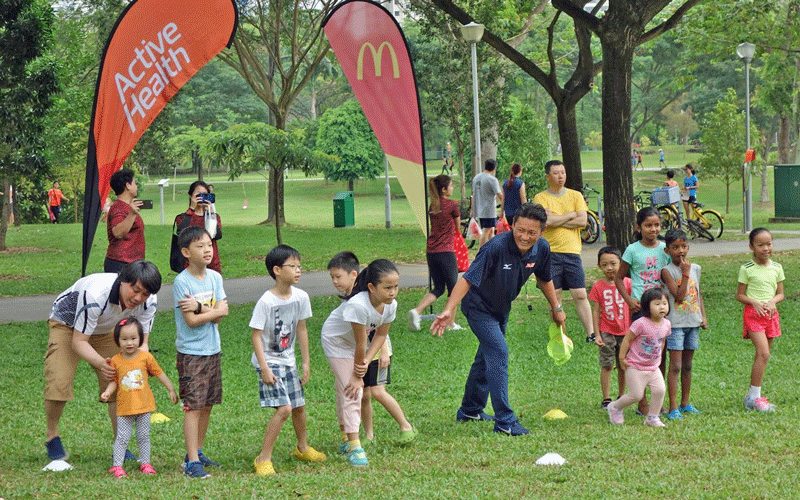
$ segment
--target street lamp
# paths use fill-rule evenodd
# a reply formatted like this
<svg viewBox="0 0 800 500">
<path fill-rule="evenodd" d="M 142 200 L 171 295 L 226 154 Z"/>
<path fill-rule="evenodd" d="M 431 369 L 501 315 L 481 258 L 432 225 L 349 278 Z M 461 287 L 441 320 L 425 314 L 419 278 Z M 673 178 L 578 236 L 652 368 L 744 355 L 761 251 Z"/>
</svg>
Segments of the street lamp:
<svg viewBox="0 0 800 500">
<path fill-rule="evenodd" d="M 548 154 L 550 157 L 553 153 L 552 140 L 552 130 L 553 126 L 552 122 L 547 124 L 548 134 L 548 141 L 549 149 Z"/>
<path fill-rule="evenodd" d="M 474 126 L 475 134 L 475 155 L 476 163 L 474 168 L 474 172 L 479 172 L 481 168 L 480 123 L 479 116 L 478 88 L 477 69 L 477 55 L 476 48 L 477 42 L 481 40 L 485 29 L 484 25 L 473 22 L 461 26 L 461 32 L 464 39 L 471 44 L 472 77 L 473 89 Z"/>
<path fill-rule="evenodd" d="M 755 46 L 747 42 L 737 45 L 737 54 L 745 63 L 746 97 L 746 149 L 750 151 L 750 95 L 749 72 L 749 66 L 755 51 Z M 744 204 L 743 208 L 744 216 L 743 232 L 748 232 L 752 230 L 752 177 L 750 174 L 750 162 L 745 162 L 743 169 L 743 178 Z"/>
</svg>

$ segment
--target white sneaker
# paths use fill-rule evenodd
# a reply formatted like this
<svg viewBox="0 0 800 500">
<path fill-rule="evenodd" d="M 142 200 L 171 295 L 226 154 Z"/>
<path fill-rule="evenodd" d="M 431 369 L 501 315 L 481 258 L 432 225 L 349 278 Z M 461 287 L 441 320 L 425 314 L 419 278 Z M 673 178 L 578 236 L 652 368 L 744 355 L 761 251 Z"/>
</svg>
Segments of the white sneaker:
<svg viewBox="0 0 800 500">
<path fill-rule="evenodd" d="M 413 331 L 419 331 L 421 328 L 421 318 L 419 313 L 415 309 L 411 309 L 408 313 L 409 328 Z"/>
<path fill-rule="evenodd" d="M 458 331 L 463 329 L 463 327 L 462 327 L 456 323 L 451 324 L 445 329 L 449 331 L 452 330 Z"/>
<path fill-rule="evenodd" d="M 753 398 L 746 397 L 744 403 L 745 409 L 753 410 L 763 412 L 775 412 L 775 405 L 768 402 L 767 397 Z"/>
</svg>

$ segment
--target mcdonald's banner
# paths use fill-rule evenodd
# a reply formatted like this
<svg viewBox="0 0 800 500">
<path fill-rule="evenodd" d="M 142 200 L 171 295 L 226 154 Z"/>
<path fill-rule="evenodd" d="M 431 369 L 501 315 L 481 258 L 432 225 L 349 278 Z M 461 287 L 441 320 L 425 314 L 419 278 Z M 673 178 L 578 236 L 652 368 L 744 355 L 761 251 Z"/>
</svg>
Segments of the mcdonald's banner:
<svg viewBox="0 0 800 500">
<path fill-rule="evenodd" d="M 224 48 L 231 45 L 236 31 L 238 15 L 235 0 L 133 0 L 123 11 L 109 37 L 101 60 L 89 133 L 84 208 L 82 274 L 86 274 L 86 267 L 102 206 L 110 190 L 109 180 L 112 174 L 121 168 L 125 160 L 144 132 L 169 101 L 193 75 Z"/>
<path fill-rule="evenodd" d="M 403 190 L 423 233 L 427 233 L 427 205 L 422 124 L 416 81 L 406 41 L 401 29 L 392 15 L 382 6 L 366 0 L 349 0 L 337 6 L 322 23 L 332 48 Z"/>
</svg>

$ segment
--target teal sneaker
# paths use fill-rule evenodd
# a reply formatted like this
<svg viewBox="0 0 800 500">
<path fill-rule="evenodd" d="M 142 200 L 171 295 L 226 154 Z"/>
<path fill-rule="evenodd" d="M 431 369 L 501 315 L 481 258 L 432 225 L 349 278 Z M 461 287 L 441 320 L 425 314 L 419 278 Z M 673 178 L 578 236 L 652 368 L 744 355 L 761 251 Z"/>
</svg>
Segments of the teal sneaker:
<svg viewBox="0 0 800 500">
<path fill-rule="evenodd" d="M 344 454 L 348 454 L 350 451 L 350 446 L 349 442 L 341 442 L 339 448 L 339 453 Z"/>
<path fill-rule="evenodd" d="M 678 406 L 681 413 L 699 414 L 702 412 L 699 410 L 690 403 L 685 406 Z"/>
<path fill-rule="evenodd" d="M 347 454 L 347 458 L 349 462 L 352 466 L 359 467 L 363 467 L 368 466 L 368 462 L 366 454 L 362 447 L 357 447 L 350 450 Z"/>
<path fill-rule="evenodd" d="M 671 410 L 668 415 L 668 419 L 670 420 L 674 420 L 683 419 L 683 417 L 680 410 L 678 409 L 674 409 L 676 410 Z"/>
</svg>

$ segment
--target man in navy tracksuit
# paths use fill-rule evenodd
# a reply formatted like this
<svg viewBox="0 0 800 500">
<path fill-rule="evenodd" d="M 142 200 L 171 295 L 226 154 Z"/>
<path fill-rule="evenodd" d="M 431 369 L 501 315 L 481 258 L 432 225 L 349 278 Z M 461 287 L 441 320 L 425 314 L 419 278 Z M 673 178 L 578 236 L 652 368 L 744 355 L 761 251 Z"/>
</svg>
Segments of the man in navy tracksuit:
<svg viewBox="0 0 800 500">
<path fill-rule="evenodd" d="M 456 415 L 457 421 L 495 420 L 494 431 L 514 436 L 528 434 L 528 430 L 519 423 L 508 401 L 508 348 L 505 337 L 507 323 L 511 304 L 532 273 L 550 305 L 551 317 L 555 323 L 564 324 L 565 316 L 562 306 L 558 303 L 550 274 L 550 251 L 548 242 L 541 235 L 547 220 L 545 209 L 540 205 L 526 203 L 515 214 L 512 230 L 495 237 L 482 247 L 466 273 L 459 279 L 450 296 L 444 310 L 433 323 L 430 330 L 440 337 L 451 320 L 459 303 L 462 311 L 479 341 L 479 346 L 466 383 L 464 397 Z M 494 417 L 483 413 L 490 393 L 495 413 Z"/>
</svg>

